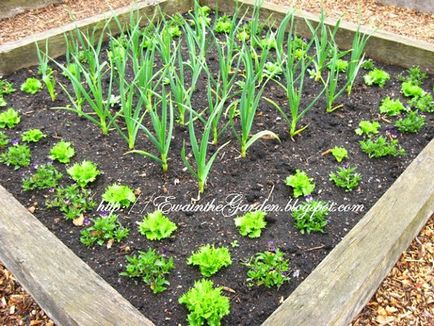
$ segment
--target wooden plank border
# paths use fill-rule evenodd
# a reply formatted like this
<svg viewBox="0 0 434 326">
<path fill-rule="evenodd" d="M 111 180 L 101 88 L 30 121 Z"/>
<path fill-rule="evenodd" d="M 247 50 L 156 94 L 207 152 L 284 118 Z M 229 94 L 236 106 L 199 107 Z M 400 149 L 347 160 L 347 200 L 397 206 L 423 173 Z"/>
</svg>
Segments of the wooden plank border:
<svg viewBox="0 0 434 326">
<path fill-rule="evenodd" d="M 193 5 L 193 0 L 149 0 L 147 1 L 142 1 L 120 8 L 87 18 L 39 33 L 24 38 L 16 41 L 6 43 L 0 46 L 0 77 L 9 74 L 19 69 L 29 67 L 38 64 L 38 58 L 35 44 L 37 41 L 41 49 L 45 49 L 45 43 L 48 39 L 49 51 L 50 56 L 54 58 L 65 54 L 66 50 L 66 44 L 64 34 L 75 31 L 77 28 L 84 31 L 95 29 L 99 36 L 108 21 L 110 21 L 109 26 L 114 34 L 118 29 L 117 23 L 111 19 L 115 16 L 123 23 L 129 21 L 129 16 L 132 11 L 137 11 L 144 17 L 150 18 L 160 10 L 163 14 L 171 15 L 178 12 L 183 13 L 191 9 Z M 144 25 L 148 22 L 144 19 L 140 22 Z"/>
<path fill-rule="evenodd" d="M 268 325 L 347 325 L 365 304 L 393 265 L 434 211 L 434 186 L 430 178 L 434 164 L 434 139 L 425 148 L 390 188 L 360 221 L 307 278 L 263 324 Z M 59 240 L 31 214 L 10 194 L 0 185 L 0 259 L 55 322 L 61 325 L 153 325 L 148 320 Z M 63 54 L 65 50 L 63 34 L 78 27 L 82 29 L 103 25 L 114 13 L 110 12 L 42 33 L 25 39 L 0 46 L 0 73 L 9 72 L 35 64 L 34 42 L 45 42 L 46 37 L 55 43 L 50 54 L 54 56 Z M 367 49 L 368 55 L 380 61 L 403 66 L 420 65 L 433 73 L 434 65 L 434 47 L 430 44 L 383 32 L 374 32 Z M 185 12 L 191 8 L 191 0 L 160 0 L 146 5 L 142 2 L 114 11 L 126 20 L 130 11 L 136 9 L 149 16 L 159 4 L 165 13 Z M 352 38 L 356 26 L 343 22 L 338 42 L 341 47 L 350 47 L 350 42 L 344 38 Z M 282 18 L 287 8 L 264 3 L 263 17 Z M 233 11 L 234 2 L 225 0 L 202 0 L 203 3 L 229 13 Z M 302 35 L 307 32 L 304 16 L 314 22 L 318 21 L 316 16 L 307 13 L 297 14 L 297 31 Z M 249 0 L 241 0 L 244 4 L 251 7 L 253 2 Z M 380 50 L 376 50 L 372 42 L 378 45 L 384 43 Z M 363 27 L 362 32 L 373 32 Z M 27 62 L 20 62 L 24 58 L 28 58 Z M 34 54 L 24 54 L 28 51 Z"/>
<path fill-rule="evenodd" d="M 153 324 L 77 256 L 11 195 L 0 185 L 0 259 L 15 276 L 24 289 L 29 292 L 41 307 L 57 324 L 62 326 L 73 325 L 93 326 L 98 325 L 120 325 L 149 326 Z"/>
<path fill-rule="evenodd" d="M 380 30 L 375 30 L 366 26 L 360 26 L 360 32 L 371 35 L 366 47 L 366 52 L 368 56 L 380 62 L 400 66 L 407 68 L 415 65 L 419 65 L 431 73 L 434 73 L 434 44 L 429 43 Z M 236 1 L 226 0 L 201 0 L 201 3 L 210 7 L 229 14 L 233 13 L 237 3 L 245 10 L 253 11 L 255 0 L 240 0 Z M 357 25 L 342 20 L 336 36 L 336 41 L 340 48 L 345 49 L 351 49 L 354 34 L 357 29 Z M 314 26 L 319 20 L 318 16 L 305 11 L 298 10 L 294 12 L 295 18 L 295 29 L 298 34 L 308 38 L 311 34 L 305 20 L 309 20 Z M 262 6 L 261 11 L 261 18 L 265 20 L 270 19 L 278 23 L 282 20 L 290 8 L 285 6 L 272 4 L 265 1 Z M 330 26 L 335 26 L 338 20 L 329 18 L 325 22 Z"/>
</svg>

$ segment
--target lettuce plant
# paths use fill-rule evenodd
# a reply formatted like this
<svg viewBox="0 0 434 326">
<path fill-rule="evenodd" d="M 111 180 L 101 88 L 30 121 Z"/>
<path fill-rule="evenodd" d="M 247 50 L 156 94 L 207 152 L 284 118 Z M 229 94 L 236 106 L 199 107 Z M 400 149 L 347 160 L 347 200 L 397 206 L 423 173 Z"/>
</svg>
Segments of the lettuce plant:
<svg viewBox="0 0 434 326">
<path fill-rule="evenodd" d="M 131 188 L 125 185 L 120 185 L 115 183 L 107 187 L 105 191 L 102 196 L 102 199 L 108 203 L 116 207 L 126 207 L 128 208 L 131 204 L 135 202 L 136 198 L 134 193 Z"/>
<path fill-rule="evenodd" d="M 220 33 L 224 33 L 229 34 L 233 27 L 233 23 L 231 19 L 226 15 L 223 16 L 218 18 L 215 25 L 214 30 L 215 32 Z"/>
<path fill-rule="evenodd" d="M 46 137 L 46 135 L 39 129 L 31 129 L 26 131 L 21 134 L 21 140 L 24 142 L 30 143 L 34 143 L 38 142 L 42 139 Z"/>
<path fill-rule="evenodd" d="M 415 133 L 419 132 L 421 128 L 425 125 L 426 121 L 426 118 L 422 115 L 415 111 L 410 111 L 405 117 L 396 121 L 394 125 L 395 125 L 400 132 L 409 133 Z"/>
<path fill-rule="evenodd" d="M 21 119 L 18 112 L 12 108 L 9 108 L 9 109 L 0 113 L 0 128 L 9 128 L 9 129 L 13 128 L 20 123 Z"/>
<path fill-rule="evenodd" d="M 260 286 L 264 285 L 268 288 L 275 286 L 279 287 L 284 283 L 289 281 L 289 260 L 285 259 L 283 252 L 279 249 L 276 249 L 275 252 L 268 251 L 260 252 L 255 255 L 245 264 L 249 269 L 247 273 L 247 284 L 250 286 Z"/>
<path fill-rule="evenodd" d="M 24 191 L 28 191 L 38 189 L 44 189 L 53 188 L 57 187 L 59 181 L 62 177 L 62 175 L 55 167 L 50 164 L 43 164 L 45 165 L 38 166 L 36 170 L 32 175 L 28 177 L 23 179 L 22 187 Z"/>
<path fill-rule="evenodd" d="M 263 228 L 265 228 L 267 223 L 265 219 L 266 213 L 258 210 L 258 211 L 247 212 L 242 216 L 235 218 L 235 224 L 239 229 L 240 234 L 243 236 L 247 236 L 250 238 L 256 238 L 260 237 Z"/>
<path fill-rule="evenodd" d="M 108 241 L 108 247 L 111 242 L 120 242 L 129 235 L 129 229 L 122 226 L 118 220 L 118 216 L 114 214 L 110 214 L 109 216 L 92 219 L 93 225 L 81 231 L 80 241 L 87 247 L 93 246 L 95 243 L 101 246 Z"/>
<path fill-rule="evenodd" d="M 337 146 L 332 149 L 331 150 L 331 154 L 333 155 L 337 162 L 341 162 L 345 159 L 348 158 L 348 151 L 343 147 L 337 147 Z"/>
<path fill-rule="evenodd" d="M 158 253 L 153 249 L 149 249 L 145 252 L 139 251 L 138 255 L 130 256 L 126 256 L 127 262 L 126 270 L 120 274 L 120 275 L 132 278 L 141 278 L 145 284 L 147 284 L 155 294 L 162 292 L 170 285 L 169 281 L 165 278 L 175 267 L 174 262 L 172 257 L 166 259 L 166 258 Z"/>
<path fill-rule="evenodd" d="M 382 113 L 386 114 L 389 116 L 395 116 L 400 114 L 401 112 L 406 111 L 405 107 L 399 99 L 392 100 L 388 95 L 382 102 L 379 109 L 381 114 Z"/>
<path fill-rule="evenodd" d="M 360 141 L 360 146 L 363 152 L 365 152 L 371 158 L 379 158 L 387 156 L 402 156 L 406 154 L 405 150 L 400 146 L 397 140 L 392 140 L 388 141 L 383 135 L 374 140 L 370 139 Z"/>
<path fill-rule="evenodd" d="M 67 169 L 67 172 L 76 183 L 81 187 L 86 187 L 90 183 L 95 181 L 97 176 L 101 174 L 96 164 L 90 161 L 84 160 L 83 162 L 74 164 L 74 165 Z"/>
<path fill-rule="evenodd" d="M 283 72 L 283 70 L 280 64 L 268 61 L 264 64 L 264 69 L 263 74 L 264 72 L 264 77 L 274 78 L 275 77 L 282 74 Z"/>
<path fill-rule="evenodd" d="M 179 303 L 185 304 L 189 312 L 188 317 L 187 317 L 189 325 L 194 326 L 206 325 L 220 326 L 222 318 L 230 313 L 230 302 L 228 298 L 222 295 L 222 287 L 214 287 L 214 283 L 210 280 L 202 279 L 195 282 L 193 287 L 179 298 Z"/>
<path fill-rule="evenodd" d="M 336 70 L 339 72 L 346 72 L 346 71 L 348 67 L 348 61 L 341 59 L 337 59 L 336 64 Z M 329 70 L 330 69 L 330 65 L 328 65 Z"/>
<path fill-rule="evenodd" d="M 374 68 L 374 69 L 368 72 L 368 74 L 364 75 L 364 80 L 365 84 L 369 86 L 376 85 L 382 88 L 385 86 L 386 82 L 390 79 L 390 75 L 386 72 L 380 69 L 376 68 Z"/>
<path fill-rule="evenodd" d="M 48 208 L 58 208 L 60 212 L 64 214 L 65 218 L 69 220 L 72 220 L 79 217 L 86 212 L 90 211 L 94 209 L 96 205 L 91 196 L 91 192 L 89 190 L 82 188 L 77 185 L 72 185 L 64 187 L 59 187 L 56 189 L 54 194 L 51 198 L 47 199 L 45 203 Z"/>
<path fill-rule="evenodd" d="M 0 95 L 0 107 L 5 107 L 7 106 L 7 102 L 6 101 L 2 95 Z"/>
<path fill-rule="evenodd" d="M 230 266 L 232 262 L 231 257 L 229 250 L 225 247 L 221 247 L 217 248 L 213 245 L 208 244 L 201 247 L 188 258 L 187 262 L 189 265 L 198 266 L 202 275 L 208 278 L 218 272 L 221 268 L 225 267 Z"/>
<path fill-rule="evenodd" d="M 56 160 L 61 163 L 65 164 L 70 162 L 70 160 L 75 154 L 75 149 L 72 147 L 71 142 L 67 142 L 63 140 L 62 140 L 58 142 L 51 148 L 49 158 L 54 161 Z"/>
<path fill-rule="evenodd" d="M 269 49 L 267 50 L 276 49 L 277 46 L 276 41 L 276 40 L 273 34 L 269 34 L 269 35 L 264 38 L 263 38 L 258 41 L 258 45 L 263 49 Z"/>
<path fill-rule="evenodd" d="M 9 143 L 9 139 L 7 135 L 7 134 L 2 131 L 0 131 L 0 149 L 7 146 Z"/>
<path fill-rule="evenodd" d="M 26 145 L 21 145 L 17 144 L 8 148 L 8 150 L 0 155 L 0 162 L 8 166 L 12 166 L 16 170 L 20 169 L 18 168 L 29 166 L 31 161 L 31 155 L 30 148 Z"/>
<path fill-rule="evenodd" d="M 317 200 L 309 200 L 297 206 L 291 213 L 295 223 L 295 228 L 299 230 L 301 234 L 307 233 L 309 234 L 313 232 L 324 232 L 324 229 L 327 224 L 327 220 L 326 218 L 329 213 L 328 207 L 326 202 Z"/>
<path fill-rule="evenodd" d="M 293 193 L 294 197 L 306 196 L 310 194 L 314 191 L 315 187 L 315 184 L 313 183 L 313 179 L 308 177 L 308 175 L 303 171 L 297 169 L 295 174 L 287 177 L 285 183 L 293 188 Z"/>
<path fill-rule="evenodd" d="M 434 101 L 432 95 L 428 93 L 427 93 L 420 97 L 415 97 L 410 100 L 409 103 L 410 106 L 415 108 L 421 111 L 422 112 L 433 113 L 434 111 Z"/>
<path fill-rule="evenodd" d="M 402 83 L 401 87 L 401 91 L 405 97 L 420 97 L 426 94 L 425 93 L 425 92 L 420 86 L 416 85 L 409 81 L 405 81 L 407 82 Z"/>
<path fill-rule="evenodd" d="M 361 120 L 363 121 L 359 122 L 359 127 L 355 129 L 355 133 L 360 136 L 365 136 L 370 137 L 373 135 L 378 134 L 380 126 L 380 125 L 377 121 L 373 121 Z"/>
<path fill-rule="evenodd" d="M 351 191 L 358 187 L 362 177 L 360 173 L 358 173 L 356 167 L 341 167 L 335 172 L 330 173 L 329 179 L 334 182 L 337 187 L 343 188 L 346 192 Z"/>
<path fill-rule="evenodd" d="M 25 93 L 33 95 L 40 91 L 42 88 L 43 87 L 41 82 L 39 79 L 35 78 L 27 78 L 25 82 L 21 85 L 21 91 L 25 92 Z"/>
<path fill-rule="evenodd" d="M 250 34 L 248 30 L 248 29 L 245 28 L 243 29 L 237 33 L 236 38 L 239 40 L 237 41 L 243 42 L 243 43 L 248 41 L 250 38 Z"/>
<path fill-rule="evenodd" d="M 145 236 L 150 240 L 160 240 L 171 237 L 171 235 L 177 228 L 176 224 L 172 222 L 169 218 L 164 215 L 163 212 L 158 210 L 152 213 L 150 213 L 144 218 L 142 222 L 138 223 L 139 227 L 139 233 Z"/>
</svg>

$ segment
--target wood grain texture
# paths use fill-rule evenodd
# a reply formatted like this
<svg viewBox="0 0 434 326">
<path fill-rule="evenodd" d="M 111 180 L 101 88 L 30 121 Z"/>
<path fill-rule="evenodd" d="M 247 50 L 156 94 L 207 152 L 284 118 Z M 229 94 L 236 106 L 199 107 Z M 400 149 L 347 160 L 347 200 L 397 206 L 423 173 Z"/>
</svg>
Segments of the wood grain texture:
<svg viewBox="0 0 434 326">
<path fill-rule="evenodd" d="M 56 324 L 64 326 L 71 325 L 93 326 L 98 325 L 130 325 L 145 326 L 154 324 L 146 318 L 67 247 L 9 193 L 0 185 L 0 259 L 4 264 L 15 276 L 24 289 L 31 294 L 44 311 L 54 320 Z"/>
<path fill-rule="evenodd" d="M 366 54 L 371 58 L 380 62 L 405 67 L 405 68 L 418 65 L 424 68 L 429 72 L 434 73 L 434 45 L 423 41 L 413 39 L 403 36 L 380 30 L 374 30 L 366 26 L 360 26 L 360 32 L 371 35 L 366 47 Z M 336 36 L 336 41 L 339 47 L 343 49 L 350 49 L 355 31 L 357 31 L 358 26 L 354 24 L 343 21 L 340 24 L 340 28 Z M 268 3 L 263 3 L 261 11 L 261 17 L 264 21 L 268 19 L 272 22 L 280 23 L 290 8 L 285 6 Z M 306 37 L 310 37 L 311 33 L 306 23 L 306 19 L 310 21 L 314 26 L 319 20 L 318 15 L 313 14 L 303 11 L 297 10 L 295 13 L 295 27 L 297 34 Z M 201 0 L 201 3 L 229 14 L 233 13 L 237 2 L 226 0 Z M 251 12 L 255 1 L 253 0 L 239 0 L 238 2 L 244 9 L 241 10 L 242 14 L 247 10 Z M 330 26 L 336 26 L 337 19 L 326 19 L 326 24 Z"/>
<path fill-rule="evenodd" d="M 362 219 L 317 267 L 263 324 L 263 326 L 286 325 L 318 325 L 348 325 L 374 294 L 381 282 L 427 221 L 434 211 L 434 184 L 433 180 L 434 162 L 434 141 L 433 139 L 404 172 Z"/>
<path fill-rule="evenodd" d="M 129 22 L 131 11 L 138 11 L 143 18 L 141 22 L 144 25 L 148 23 L 148 18 L 158 17 L 159 12 L 169 15 L 180 12 L 184 13 L 192 8 L 192 0 L 151 0 L 149 1 L 141 1 L 125 7 L 120 8 L 91 17 L 87 18 L 23 38 L 19 40 L 6 43 L 0 46 L 0 76 L 5 76 L 19 69 L 32 66 L 38 63 L 37 53 L 35 44 L 37 41 L 41 49 L 45 49 L 46 40 L 48 41 L 50 57 L 56 58 L 66 53 L 66 43 L 64 35 L 75 31 L 77 28 L 83 31 L 90 31 L 95 30 L 98 37 L 108 21 L 108 26 L 114 35 L 118 32 L 118 27 L 117 22 L 111 18 L 116 17 L 122 23 Z"/>
</svg>

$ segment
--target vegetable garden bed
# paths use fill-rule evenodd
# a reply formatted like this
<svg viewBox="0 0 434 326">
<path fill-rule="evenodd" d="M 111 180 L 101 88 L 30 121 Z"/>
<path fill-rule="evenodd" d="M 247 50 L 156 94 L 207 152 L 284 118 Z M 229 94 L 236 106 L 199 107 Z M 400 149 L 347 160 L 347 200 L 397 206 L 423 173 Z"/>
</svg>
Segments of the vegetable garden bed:
<svg viewBox="0 0 434 326">
<path fill-rule="evenodd" d="M 387 96 L 421 107 L 418 99 L 427 95 L 405 96 L 420 89 L 402 87 L 409 75 L 404 69 L 375 62 L 376 71 L 366 63 L 355 80 L 349 98 L 344 92 L 329 108 L 334 112 L 326 112 L 325 84 L 329 84 L 334 65 L 328 59 L 320 74 L 301 76 L 296 82 L 304 81 L 301 104 L 303 108 L 317 99 L 289 135 L 286 119 L 275 107 L 287 108 L 287 95 L 279 84 L 290 78 L 288 58 L 297 51 L 298 59 L 292 63 L 314 69 L 315 65 L 308 56 L 315 55 L 316 44 L 300 38 L 297 49 L 280 48 L 276 35 L 276 49 L 248 51 L 239 40 L 228 77 L 236 76 L 227 92 L 212 82 L 226 67 L 215 48 L 224 44 L 225 36 L 216 33 L 217 44 L 212 41 L 204 63 L 200 61 L 200 45 L 213 39 L 211 32 L 203 39 L 194 30 L 208 19 L 215 20 L 215 15 L 197 7 L 191 28 L 185 25 L 178 31 L 191 36 L 192 43 L 183 43 L 166 62 L 169 67 L 180 59 L 203 71 L 199 74 L 186 72 L 184 94 L 191 95 L 191 102 L 184 97 L 182 101 L 197 112 L 176 104 L 176 82 L 182 81 L 181 66 L 164 76 L 164 45 L 179 44 L 177 24 L 166 22 L 166 35 L 161 33 L 154 59 L 147 48 L 136 67 L 132 56 L 123 75 L 123 38 L 115 38 L 103 46 L 99 55 L 89 56 L 84 66 L 70 53 L 53 64 L 55 78 L 71 94 L 80 88 L 75 70 L 65 68 L 67 61 L 87 70 L 97 56 L 105 64 L 99 71 L 105 96 L 110 85 L 107 70 L 114 73 L 114 95 L 134 94 L 136 86 L 119 84 L 119 80 L 132 80 L 155 60 L 154 70 L 147 77 L 157 73 L 159 91 L 146 93 L 142 103 L 149 111 L 142 125 L 152 132 L 149 115 L 167 113 L 167 131 L 174 124 L 167 163 L 141 131 L 134 145 L 119 114 L 106 135 L 101 134 L 105 126 L 93 114 L 87 117 L 65 110 L 53 109 L 77 102 L 75 95 L 69 99 L 58 86 L 56 99 L 51 101 L 46 88 L 28 96 L 21 91 L 5 95 L 7 105 L 19 111 L 20 121 L 17 125 L 12 110 L 6 136 L 25 144 L 24 131 L 38 127 L 46 137 L 30 145 L 32 166 L 13 171 L 14 162 L 8 161 L 5 148 L 1 159 L 13 167 L 0 165 L 1 183 L 58 238 L 87 264 L 77 258 L 3 190 L 0 195 L 2 223 L 0 229 L 3 261 L 53 319 L 61 324 L 115 323 L 130 320 L 131 325 L 149 322 L 88 267 L 95 271 L 143 314 L 159 325 L 185 323 L 187 311 L 177 300 L 207 273 L 187 263 L 191 254 L 207 243 L 230 250 L 232 265 L 224 258 L 224 267 L 210 278 L 230 300 L 231 312 L 222 321 L 227 325 L 259 324 L 266 320 L 289 294 L 288 300 L 267 320 L 269 324 L 310 324 L 309 320 L 340 323 L 348 322 L 375 289 L 381 279 L 432 212 L 434 190 L 429 178 L 434 150 L 432 104 L 429 100 L 420 117 L 425 123 L 418 133 L 405 133 L 397 120 L 409 115 L 404 107 L 384 100 Z M 58 192 L 56 183 L 41 191 L 23 191 L 22 179 L 27 179 L 48 162 L 49 155 L 54 159 L 53 166 L 63 174 L 62 186 L 73 184 L 73 180 L 90 191 L 98 207 L 101 198 L 113 198 L 105 191 L 113 184 L 127 185 L 135 194 L 127 192 L 122 204 L 128 206 L 117 212 L 119 223 L 130 230 L 127 238 L 122 230 L 99 245 L 91 242 L 104 231 L 92 229 L 82 232 L 94 224 L 88 217 L 98 217 L 94 208 L 84 212 L 71 212 L 67 221 L 58 210 L 46 206 Z M 174 260 L 174 269 L 166 276 L 170 284 L 153 284 L 155 295 L 141 279 L 124 277 L 126 257 L 150 248 Z M 272 256 L 282 252 L 290 267 L 274 282 L 285 281 L 278 289 L 258 285 L 269 280 L 246 279 L 250 257 L 265 251 Z M 152 240 L 145 224 L 138 226 L 145 216 L 156 209 L 155 204 L 166 199 L 158 196 L 170 196 L 170 203 L 179 207 L 165 214 L 178 228 L 166 232 L 169 237 L 160 241 Z M 312 223 L 300 217 L 296 224 L 293 213 L 281 210 L 289 205 L 297 206 L 295 195 L 307 205 L 318 200 L 333 202 L 356 212 L 334 211 Z M 202 143 L 202 150 L 210 141 L 206 158 L 216 157 L 207 180 L 198 177 L 198 186 L 189 172 L 196 167 L 191 145 L 195 136 L 202 136 L 221 111 L 221 120 Z M 361 149 L 360 141 L 368 143 L 378 135 L 364 135 L 368 130 L 361 120 L 380 124 L 379 132 L 390 145 L 394 157 L 370 158 Z M 244 230 L 242 221 L 234 222 L 234 218 L 243 216 L 246 204 L 258 208 L 265 202 L 280 211 L 268 211 L 261 229 Z M 352 191 L 346 192 L 328 179 L 345 163 L 356 168 L 362 179 L 349 187 Z M 232 194 L 243 195 L 239 211 L 191 211 L 185 205 L 225 204 L 238 198 Z M 18 89 L 22 84 L 24 92 L 33 86 L 27 79 L 38 74 L 38 68 L 14 72 L 6 78 Z M 260 101 L 251 130 L 242 135 L 240 117 L 252 107 L 251 94 Z M 262 53 L 265 61 L 284 63 L 282 75 L 273 75 L 269 64 L 267 74 L 256 74 Z M 95 162 L 100 173 L 94 173 L 95 180 L 85 180 L 79 166 L 69 169 L 74 163 Z M 120 98 L 121 102 L 107 103 L 107 114 L 116 115 L 129 98 Z M 335 161 L 331 149 L 343 146 L 349 153 L 342 163 Z M 417 62 L 424 68 L 431 68 L 426 49 L 419 49 Z M 129 144 L 137 150 L 147 150 L 158 156 L 155 162 L 139 153 L 127 153 Z M 383 76 L 380 70 L 389 75 L 382 87 L 365 85 Z M 53 146 L 63 140 L 70 142 L 73 149 L 53 151 Z M 421 81 L 421 89 L 431 91 L 434 85 L 431 75 Z M 269 45 L 270 35 L 265 32 L 255 42 Z M 223 97 L 237 94 L 231 99 L 221 100 L 208 90 L 213 88 Z M 344 87 L 345 73 L 341 72 L 338 88 Z M 293 179 L 298 175 L 304 187 L 298 188 Z M 413 68 L 413 79 L 424 74 Z M 84 98 L 84 112 L 89 112 L 88 99 Z M 255 142 L 249 141 L 256 132 L 261 132 Z M 313 195 L 313 202 L 298 195 Z M 198 199 L 197 186 L 205 188 Z M 150 32 L 145 41 L 159 36 Z M 60 284 L 67 284 L 63 293 L 59 293 Z M 48 84 L 54 76 L 46 71 Z M 214 113 L 209 114 L 210 101 L 214 106 Z M 392 148 L 396 140 L 405 152 L 398 147 Z M 69 188 L 76 196 L 81 190 Z M 19 220 L 9 214 L 16 210 Z M 20 244 L 18 234 L 27 239 Z M 168 99 L 170 89 L 173 113 Z M 60 252 L 43 253 L 54 248 Z M 73 88 L 69 80 L 78 81 Z M 105 101 L 117 99 L 108 95 Z M 100 298 L 111 298 L 107 304 Z M 25 188 L 35 186 L 28 181 Z M 412 165 L 398 177 L 414 159 Z M 109 221 L 105 215 L 100 221 Z"/>
</svg>

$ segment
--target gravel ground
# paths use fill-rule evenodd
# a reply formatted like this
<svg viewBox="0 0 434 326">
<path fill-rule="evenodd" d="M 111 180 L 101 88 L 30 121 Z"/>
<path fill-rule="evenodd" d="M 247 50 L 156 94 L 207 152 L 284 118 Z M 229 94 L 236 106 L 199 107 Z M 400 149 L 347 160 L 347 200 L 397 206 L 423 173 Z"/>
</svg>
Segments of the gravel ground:
<svg viewBox="0 0 434 326">
<path fill-rule="evenodd" d="M 367 305 L 352 323 L 353 326 L 384 325 L 400 325 L 404 326 L 413 325 L 433 325 L 434 313 L 434 215 L 413 241 L 407 251 L 403 253 L 398 262 Z M 39 325 L 54 326 L 53 322 L 49 319 L 26 292 L 21 288 L 12 275 L 0 263 L 0 325 Z"/>
</svg>

